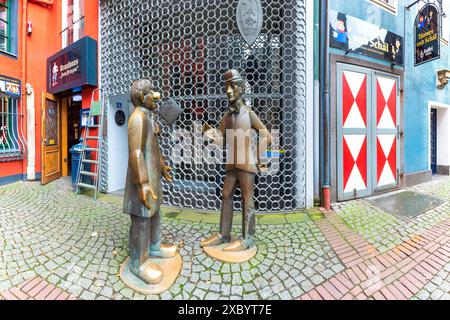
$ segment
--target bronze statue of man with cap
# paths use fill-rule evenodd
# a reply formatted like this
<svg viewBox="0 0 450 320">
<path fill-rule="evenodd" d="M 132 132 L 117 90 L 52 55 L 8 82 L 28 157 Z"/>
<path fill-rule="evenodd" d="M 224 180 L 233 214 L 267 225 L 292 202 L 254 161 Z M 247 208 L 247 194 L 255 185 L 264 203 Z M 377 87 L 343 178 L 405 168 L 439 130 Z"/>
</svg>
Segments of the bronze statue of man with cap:
<svg viewBox="0 0 450 320">
<path fill-rule="evenodd" d="M 169 173 L 171 168 L 166 165 L 160 151 L 159 140 L 159 126 L 156 120 L 156 103 L 160 98 L 160 94 L 154 88 L 150 80 L 143 79 L 134 81 L 131 87 L 131 100 L 135 108 L 129 119 L 128 128 L 129 161 L 126 184 L 123 211 L 131 216 L 131 224 L 129 236 L 129 271 L 150 286 L 157 284 L 162 280 L 164 271 L 158 265 L 151 261 L 151 258 L 174 258 L 177 254 L 177 245 L 161 245 L 160 227 L 161 220 L 160 209 L 163 198 L 161 180 L 162 176 L 169 181 L 173 181 Z"/>
<path fill-rule="evenodd" d="M 205 133 L 214 143 L 222 144 L 224 137 L 227 147 L 227 161 L 225 167 L 226 172 L 222 195 L 222 204 L 220 222 L 220 232 L 208 238 L 201 241 L 201 246 L 205 248 L 226 244 L 222 251 L 229 252 L 240 252 L 254 247 L 255 221 L 254 196 L 255 178 L 258 171 L 265 171 L 265 166 L 259 161 L 272 142 L 272 137 L 266 127 L 251 108 L 244 102 L 245 84 L 243 79 L 237 70 L 233 69 L 225 72 L 225 88 L 229 103 L 229 111 L 223 116 L 219 130 L 205 126 Z M 237 187 L 240 187 L 242 200 L 243 214 L 243 224 L 242 237 L 232 242 L 231 231 L 233 216 L 233 198 Z M 251 136 L 255 129 L 259 135 L 259 145 L 256 146 Z"/>
</svg>

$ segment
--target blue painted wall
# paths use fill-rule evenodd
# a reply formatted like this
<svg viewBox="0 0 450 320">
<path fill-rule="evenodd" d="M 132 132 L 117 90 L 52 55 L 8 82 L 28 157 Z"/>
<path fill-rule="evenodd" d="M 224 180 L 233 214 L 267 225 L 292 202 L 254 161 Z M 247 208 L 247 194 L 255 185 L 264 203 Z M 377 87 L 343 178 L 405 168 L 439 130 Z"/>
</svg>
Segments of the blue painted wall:
<svg viewBox="0 0 450 320">
<path fill-rule="evenodd" d="M 416 16 L 423 3 L 413 6 L 408 12 L 404 6 L 412 2 L 400 0 L 397 16 L 366 0 L 332 0 L 330 4 L 330 9 L 337 11 L 359 18 L 388 30 L 404 37 L 405 41 L 405 50 L 404 55 L 405 63 L 404 70 L 405 74 L 404 81 L 404 134 L 405 152 L 404 157 L 406 174 L 423 171 L 429 169 L 429 123 L 428 105 L 430 101 L 450 104 L 450 84 L 444 90 L 436 89 L 436 72 L 441 69 L 450 69 L 450 48 L 441 42 L 441 59 L 414 67 L 414 24 Z M 350 53 L 348 56 L 379 63 L 389 65 L 381 61 Z M 331 48 L 331 52 L 335 54 L 345 54 L 340 50 Z M 446 16 L 450 16 L 449 11 Z"/>
</svg>

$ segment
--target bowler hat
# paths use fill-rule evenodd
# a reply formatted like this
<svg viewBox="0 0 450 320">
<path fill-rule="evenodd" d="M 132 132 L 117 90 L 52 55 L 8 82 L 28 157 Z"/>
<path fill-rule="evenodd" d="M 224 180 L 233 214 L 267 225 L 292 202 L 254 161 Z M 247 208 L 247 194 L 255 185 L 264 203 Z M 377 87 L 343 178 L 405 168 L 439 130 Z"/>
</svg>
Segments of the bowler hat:
<svg viewBox="0 0 450 320">
<path fill-rule="evenodd" d="M 227 71 L 226 72 L 224 76 L 226 82 L 235 81 L 243 81 L 243 79 L 239 72 L 235 69 L 231 69 Z"/>
</svg>

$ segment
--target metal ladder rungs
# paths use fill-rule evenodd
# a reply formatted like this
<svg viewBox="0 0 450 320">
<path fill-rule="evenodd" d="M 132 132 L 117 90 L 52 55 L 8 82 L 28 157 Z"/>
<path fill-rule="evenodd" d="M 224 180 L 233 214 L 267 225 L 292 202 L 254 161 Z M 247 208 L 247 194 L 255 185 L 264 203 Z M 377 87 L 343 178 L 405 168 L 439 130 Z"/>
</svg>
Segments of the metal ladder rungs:
<svg viewBox="0 0 450 320">
<path fill-rule="evenodd" d="M 100 161 L 95 160 L 92 160 L 84 159 L 81 161 L 84 163 L 93 164 L 97 164 L 98 166 L 99 162 Z"/>
<path fill-rule="evenodd" d="M 83 183 L 78 183 L 78 186 L 81 187 L 89 189 L 96 190 L 96 186 L 95 185 L 91 185 Z"/>
<path fill-rule="evenodd" d="M 93 177 L 97 177 L 97 174 L 95 172 L 81 171 L 80 170 L 80 175 L 91 176 Z"/>
<path fill-rule="evenodd" d="M 99 183 L 102 168 L 100 166 L 100 162 L 102 154 L 102 143 L 104 116 L 104 97 L 100 97 L 100 100 L 96 102 L 95 107 L 93 102 L 95 90 L 94 91 L 91 98 L 92 102 L 88 117 L 88 122 L 85 128 L 83 143 L 83 149 L 81 154 L 80 165 L 77 177 L 76 189 L 76 193 L 79 194 L 82 192 L 81 188 L 95 190 L 94 199 L 97 199 L 97 195 L 99 191 Z M 95 160 L 86 159 L 86 152 L 95 152 Z M 97 147 L 89 146 L 87 143 L 88 140 L 93 140 L 97 141 Z M 84 177 L 94 177 L 85 183 L 82 182 Z M 98 128 L 98 132 L 90 134 L 90 130 L 92 128 Z M 93 166 L 84 166 L 87 164 L 95 165 Z M 103 92 L 99 89 L 95 89 L 100 91 L 100 93 Z"/>
</svg>

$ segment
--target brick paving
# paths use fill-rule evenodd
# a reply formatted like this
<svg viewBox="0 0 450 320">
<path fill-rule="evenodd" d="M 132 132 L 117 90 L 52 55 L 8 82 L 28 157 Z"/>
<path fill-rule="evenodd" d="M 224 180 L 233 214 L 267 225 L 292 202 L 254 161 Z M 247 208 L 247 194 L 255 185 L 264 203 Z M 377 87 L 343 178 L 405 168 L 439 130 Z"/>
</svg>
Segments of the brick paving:
<svg viewBox="0 0 450 320">
<path fill-rule="evenodd" d="M 45 186 L 34 183 L 19 183 L 0 187 L 0 240 L 0 294 L 0 299 L 56 299 L 62 297 L 76 299 L 299 299 L 309 300 L 334 299 L 350 300 L 355 299 L 450 299 L 450 177 L 441 177 L 410 190 L 430 194 L 446 200 L 443 205 L 410 220 L 400 219 L 383 211 L 366 200 L 351 201 L 333 206 L 334 212 L 315 209 L 294 214 L 258 216 L 257 242 L 259 250 L 257 256 L 246 264 L 234 265 L 214 261 L 203 254 L 199 247 L 199 240 L 217 229 L 218 215 L 177 209 L 164 209 L 162 236 L 167 242 L 178 243 L 184 262 L 180 276 L 169 291 L 157 296 L 143 296 L 125 287 L 118 276 L 119 266 L 127 256 L 129 217 L 121 213 L 121 197 L 105 196 L 94 202 L 90 197 L 73 195 L 68 182 L 62 179 Z M 237 218 L 234 231 L 239 232 L 241 222 Z"/>
<path fill-rule="evenodd" d="M 5 300 L 78 300 L 75 296 L 71 295 L 57 287 L 47 282 L 43 278 L 36 277 L 25 281 L 19 285 L 1 293 L 0 294 L 0 299 Z"/>
</svg>

